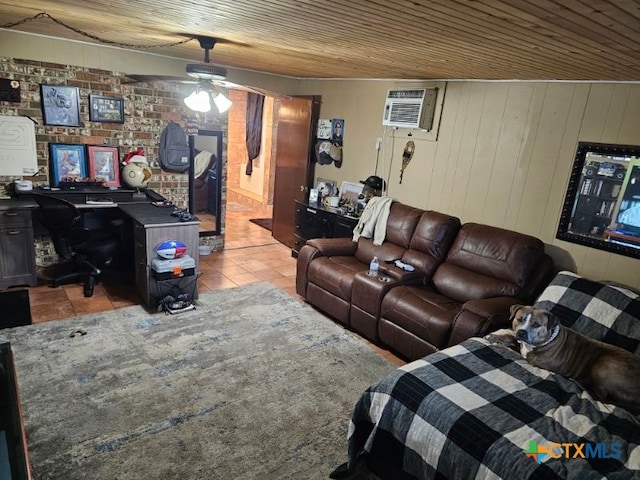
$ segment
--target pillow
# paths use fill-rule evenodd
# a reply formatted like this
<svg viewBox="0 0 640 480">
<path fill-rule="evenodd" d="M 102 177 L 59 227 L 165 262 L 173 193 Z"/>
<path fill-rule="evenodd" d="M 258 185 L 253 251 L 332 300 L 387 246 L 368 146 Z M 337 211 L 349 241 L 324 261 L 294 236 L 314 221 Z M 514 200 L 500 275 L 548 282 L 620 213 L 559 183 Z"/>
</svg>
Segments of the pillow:
<svg viewBox="0 0 640 480">
<path fill-rule="evenodd" d="M 535 301 L 535 306 L 547 310 L 556 315 L 563 325 L 587 336 L 622 348 L 640 356 L 640 296 L 628 289 L 590 280 L 568 271 L 560 271 Z"/>
</svg>

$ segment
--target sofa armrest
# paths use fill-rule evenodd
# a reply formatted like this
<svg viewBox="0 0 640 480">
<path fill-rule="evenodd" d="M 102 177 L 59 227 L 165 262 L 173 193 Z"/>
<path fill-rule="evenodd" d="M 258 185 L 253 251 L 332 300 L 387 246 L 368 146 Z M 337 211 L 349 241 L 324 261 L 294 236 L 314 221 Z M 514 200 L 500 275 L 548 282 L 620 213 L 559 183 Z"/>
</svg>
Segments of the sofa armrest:
<svg viewBox="0 0 640 480">
<path fill-rule="evenodd" d="M 306 299 L 307 297 L 306 293 L 308 281 L 308 268 L 311 261 L 321 255 L 320 251 L 316 248 L 309 245 L 304 245 L 299 251 L 296 263 L 296 292 Z"/>
<path fill-rule="evenodd" d="M 448 346 L 455 345 L 471 337 L 478 336 L 482 336 L 488 332 L 500 328 L 509 328 L 510 307 L 515 304 L 525 303 L 516 297 L 504 296 L 485 299 L 476 299 L 465 302 L 453 322 L 449 337 Z"/>
<path fill-rule="evenodd" d="M 351 238 L 317 238 L 306 241 L 306 244 L 317 249 L 320 256 L 351 256 L 355 255 L 358 246 L 358 242 L 353 242 Z"/>
<path fill-rule="evenodd" d="M 518 295 L 520 297 L 524 300 L 523 304 L 529 304 L 533 303 L 551 281 L 555 274 L 555 267 L 552 258 L 547 254 L 543 254 L 534 271 L 529 279 L 528 283 Z"/>
<path fill-rule="evenodd" d="M 296 267 L 296 292 L 306 299 L 307 298 L 308 270 L 310 263 L 316 258 L 323 256 L 354 256 L 357 248 L 357 243 L 353 242 L 350 238 L 316 238 L 309 241 L 299 250 Z"/>
</svg>

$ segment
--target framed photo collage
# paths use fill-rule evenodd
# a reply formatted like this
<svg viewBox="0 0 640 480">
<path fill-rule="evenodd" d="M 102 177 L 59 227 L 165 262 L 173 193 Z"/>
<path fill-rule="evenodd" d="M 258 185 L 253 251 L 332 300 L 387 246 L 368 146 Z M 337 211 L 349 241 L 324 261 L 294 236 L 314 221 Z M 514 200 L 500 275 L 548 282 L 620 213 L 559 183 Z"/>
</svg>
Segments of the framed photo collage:
<svg viewBox="0 0 640 480">
<path fill-rule="evenodd" d="M 119 151 L 117 147 L 111 146 L 62 143 L 49 143 L 50 180 L 51 186 L 57 187 L 70 182 L 79 182 L 97 184 L 108 187 L 120 187 Z M 40 91 L 44 125 L 74 127 L 81 127 L 79 88 L 74 86 L 40 84 Z M 124 98 L 90 94 L 88 109 L 90 121 L 105 123 L 124 123 Z"/>
</svg>

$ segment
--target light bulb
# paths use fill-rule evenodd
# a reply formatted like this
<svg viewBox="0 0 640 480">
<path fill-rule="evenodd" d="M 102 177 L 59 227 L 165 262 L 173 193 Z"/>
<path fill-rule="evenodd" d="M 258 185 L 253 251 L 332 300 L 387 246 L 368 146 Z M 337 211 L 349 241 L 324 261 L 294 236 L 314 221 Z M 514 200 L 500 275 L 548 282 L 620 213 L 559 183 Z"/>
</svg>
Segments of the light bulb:
<svg viewBox="0 0 640 480">
<path fill-rule="evenodd" d="M 211 106 L 210 102 L 209 95 L 206 91 L 198 91 L 196 90 L 184 99 L 184 103 L 192 110 L 200 112 L 208 112 L 211 110 Z"/>
<path fill-rule="evenodd" d="M 215 96 L 213 100 L 220 114 L 225 112 L 231 107 L 232 103 L 224 94 L 220 92 Z"/>
</svg>

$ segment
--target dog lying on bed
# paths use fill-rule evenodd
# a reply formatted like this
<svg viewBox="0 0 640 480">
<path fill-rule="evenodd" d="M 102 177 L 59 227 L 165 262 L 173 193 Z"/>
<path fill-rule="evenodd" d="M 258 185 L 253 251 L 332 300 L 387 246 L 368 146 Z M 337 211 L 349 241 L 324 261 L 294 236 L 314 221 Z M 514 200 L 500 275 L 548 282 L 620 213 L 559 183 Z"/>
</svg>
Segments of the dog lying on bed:
<svg viewBox="0 0 640 480">
<path fill-rule="evenodd" d="M 561 325 L 558 319 L 548 311 L 530 306 L 514 305 L 510 310 L 513 329 L 501 329 L 484 337 L 491 342 L 501 344 L 518 351 L 532 365 L 575 379 L 597 399 L 604 402 L 619 405 L 635 414 L 640 413 L 640 357 L 618 347 L 592 339 Z"/>
</svg>

